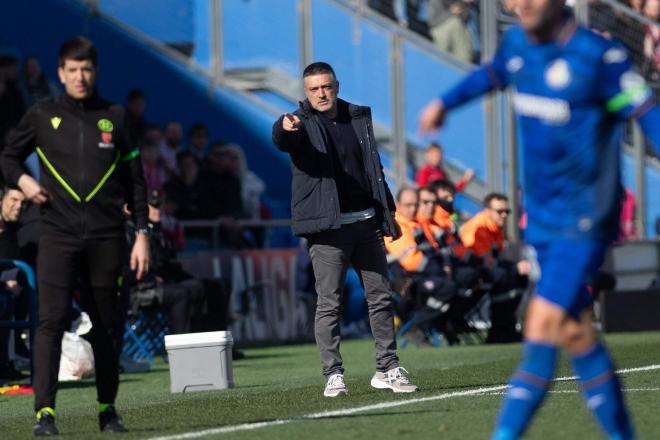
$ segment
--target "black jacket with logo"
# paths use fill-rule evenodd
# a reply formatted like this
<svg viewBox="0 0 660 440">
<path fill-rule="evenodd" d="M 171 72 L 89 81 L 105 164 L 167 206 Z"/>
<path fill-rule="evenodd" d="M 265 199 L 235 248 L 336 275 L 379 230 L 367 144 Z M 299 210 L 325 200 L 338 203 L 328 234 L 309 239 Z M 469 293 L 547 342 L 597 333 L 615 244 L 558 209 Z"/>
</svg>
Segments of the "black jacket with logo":
<svg viewBox="0 0 660 440">
<path fill-rule="evenodd" d="M 122 205 L 127 202 L 139 229 L 147 226 L 146 190 L 141 162 L 137 151 L 130 145 L 125 127 L 125 113 L 122 107 L 103 100 L 97 96 L 81 101 L 64 94 L 57 97 L 43 101 L 33 106 L 22 119 L 4 149 L 1 162 L 3 174 L 8 183 L 16 184 L 21 175 L 27 172 L 23 165 L 27 156 L 36 150 L 40 160 L 40 184 L 49 192 L 49 201 L 41 207 L 41 233 L 63 233 L 86 239 L 120 237 L 124 235 Z"/>
<path fill-rule="evenodd" d="M 334 177 L 332 155 L 327 153 L 331 142 L 316 111 L 312 109 L 306 99 L 294 113 L 301 119 L 302 126 L 297 132 L 286 132 L 282 127 L 282 116 L 275 122 L 272 132 L 273 141 L 279 149 L 290 154 L 292 163 L 292 228 L 295 235 L 306 235 L 328 230 L 340 228 L 340 209 L 336 183 Z M 384 235 L 397 239 L 402 234 L 393 217 L 396 208 L 392 195 L 386 182 L 375 142 L 370 108 L 351 104 L 338 99 L 338 105 L 347 105 L 352 124 L 361 146 L 365 172 L 370 188 L 370 194 Z"/>
</svg>

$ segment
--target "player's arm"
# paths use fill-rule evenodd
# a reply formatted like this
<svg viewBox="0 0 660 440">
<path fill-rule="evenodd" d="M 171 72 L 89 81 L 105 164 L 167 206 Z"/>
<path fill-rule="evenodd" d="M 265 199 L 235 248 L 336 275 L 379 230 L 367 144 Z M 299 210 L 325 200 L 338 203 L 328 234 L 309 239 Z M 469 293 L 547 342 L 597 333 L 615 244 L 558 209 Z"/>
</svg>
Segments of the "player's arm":
<svg viewBox="0 0 660 440">
<path fill-rule="evenodd" d="M 443 125 L 447 113 L 453 109 L 458 107 L 497 88 L 504 89 L 508 84 L 504 51 L 502 45 L 493 60 L 489 63 L 483 65 L 472 72 L 455 86 L 445 93 L 430 102 L 422 111 L 419 121 L 419 132 L 424 133 L 432 132 Z"/>
<path fill-rule="evenodd" d="M 605 102 L 605 107 L 608 112 L 615 114 L 624 119 L 633 118 L 638 120 L 643 131 L 654 146 L 656 151 L 660 156 L 660 113 L 653 92 L 644 79 L 637 70 L 626 51 L 621 47 L 615 46 L 606 51 L 601 60 L 601 77 L 602 97 Z"/>
<path fill-rule="evenodd" d="M 150 262 L 149 241 L 147 233 L 148 229 L 148 219 L 147 188 L 144 178 L 143 169 L 138 149 L 133 147 L 124 126 L 118 140 L 119 144 L 120 158 L 120 166 L 125 168 L 123 175 L 129 180 L 126 184 L 128 191 L 127 198 L 131 213 L 137 232 L 136 238 L 131 250 L 130 259 L 130 268 L 136 272 L 136 277 L 139 281 L 149 270 Z"/>
<path fill-rule="evenodd" d="M 48 194 L 30 174 L 27 170 L 24 165 L 25 160 L 35 149 L 37 145 L 37 136 L 35 126 L 35 120 L 38 110 L 34 107 L 24 115 L 8 140 L 7 144 L 2 154 L 1 163 L 2 173 L 8 184 L 19 186 L 28 199 L 38 204 L 45 203 L 48 199 Z"/>
</svg>

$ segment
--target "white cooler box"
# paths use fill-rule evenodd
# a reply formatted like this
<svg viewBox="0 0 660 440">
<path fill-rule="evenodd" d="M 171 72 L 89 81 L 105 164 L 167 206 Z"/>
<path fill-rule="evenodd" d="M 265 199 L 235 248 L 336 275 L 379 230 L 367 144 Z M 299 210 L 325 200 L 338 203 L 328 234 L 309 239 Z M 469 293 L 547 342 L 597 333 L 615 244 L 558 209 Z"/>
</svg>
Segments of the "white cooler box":
<svg viewBox="0 0 660 440">
<path fill-rule="evenodd" d="M 165 346 L 168 353 L 171 384 L 171 393 L 233 388 L 232 359 L 232 351 L 233 341 L 231 332 L 227 331 L 170 335 L 165 335 Z"/>
</svg>

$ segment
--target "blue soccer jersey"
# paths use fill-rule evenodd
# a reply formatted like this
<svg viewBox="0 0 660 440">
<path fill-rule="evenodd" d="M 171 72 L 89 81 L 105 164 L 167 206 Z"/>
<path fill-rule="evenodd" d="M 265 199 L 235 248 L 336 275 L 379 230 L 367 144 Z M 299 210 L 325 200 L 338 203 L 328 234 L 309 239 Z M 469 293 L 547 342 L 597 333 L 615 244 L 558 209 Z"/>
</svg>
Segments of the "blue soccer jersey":
<svg viewBox="0 0 660 440">
<path fill-rule="evenodd" d="M 623 121 L 630 117 L 639 117 L 642 127 L 657 148 L 660 144 L 660 117 L 652 92 L 633 66 L 627 52 L 618 44 L 577 25 L 572 17 L 567 17 L 561 31 L 552 42 L 540 44 L 530 39 L 521 27 L 515 26 L 506 33 L 492 62 L 477 69 L 456 87 L 441 97 L 445 107 L 451 109 L 494 88 L 513 87 L 513 106 L 519 118 L 525 157 L 524 178 L 527 210 L 529 218 L 527 238 L 532 243 L 562 238 L 580 238 L 609 239 L 616 230 L 621 191 L 620 180 L 620 147 Z"/>
</svg>

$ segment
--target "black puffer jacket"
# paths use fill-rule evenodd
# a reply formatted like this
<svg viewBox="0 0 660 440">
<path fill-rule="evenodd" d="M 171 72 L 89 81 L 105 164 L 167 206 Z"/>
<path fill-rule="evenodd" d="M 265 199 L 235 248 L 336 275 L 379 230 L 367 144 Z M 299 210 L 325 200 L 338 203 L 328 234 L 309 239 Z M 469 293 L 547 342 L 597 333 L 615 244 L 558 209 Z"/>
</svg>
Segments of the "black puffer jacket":
<svg viewBox="0 0 660 440">
<path fill-rule="evenodd" d="M 340 208 L 336 185 L 334 178 L 332 155 L 327 152 L 331 142 L 317 114 L 306 99 L 294 113 L 302 122 L 302 128 L 295 132 L 286 132 L 282 127 L 282 116 L 273 125 L 273 141 L 279 149 L 290 154 L 292 162 L 292 226 L 294 234 L 302 236 L 327 230 L 340 228 Z M 382 167 L 375 142 L 370 108 L 351 104 L 338 99 L 338 105 L 347 105 L 353 127 L 360 142 L 366 175 L 368 179 L 372 199 L 383 234 L 397 239 L 400 235 L 400 230 L 393 217 L 395 206 L 392 195 L 385 180 Z"/>
</svg>

